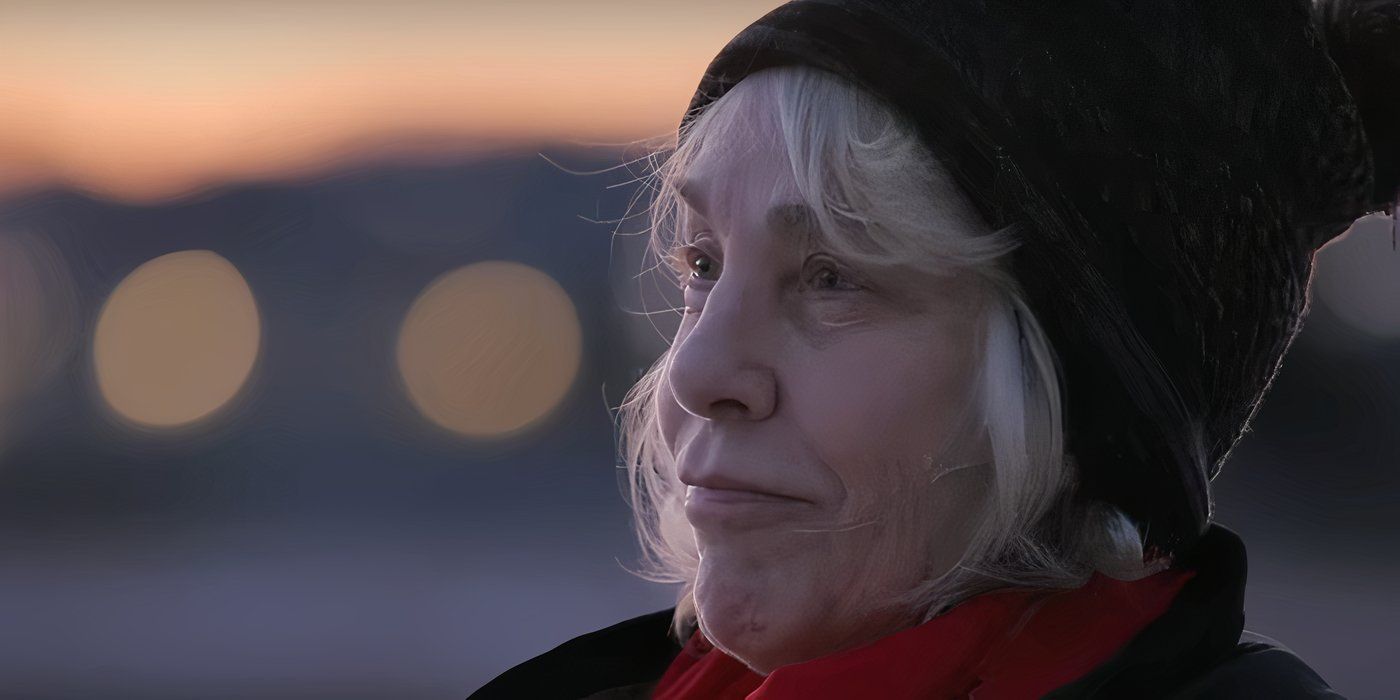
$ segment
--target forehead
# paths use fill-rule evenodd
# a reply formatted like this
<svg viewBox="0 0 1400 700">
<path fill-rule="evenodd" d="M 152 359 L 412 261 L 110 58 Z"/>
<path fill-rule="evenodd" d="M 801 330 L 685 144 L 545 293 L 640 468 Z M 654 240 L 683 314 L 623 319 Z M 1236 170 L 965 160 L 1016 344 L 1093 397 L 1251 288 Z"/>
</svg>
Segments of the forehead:
<svg viewBox="0 0 1400 700">
<path fill-rule="evenodd" d="M 798 203 L 802 201 L 793 176 L 785 158 L 780 159 L 764 154 L 754 154 L 750 157 L 714 158 L 693 164 L 675 180 L 676 191 L 682 201 L 704 215 L 713 214 L 710 206 L 725 203 L 731 206 L 745 199 L 776 203 L 783 202 Z"/>
<path fill-rule="evenodd" d="M 769 229 L 781 232 L 812 233 L 817 226 L 817 217 L 811 206 L 806 203 L 796 192 L 785 193 L 775 190 L 774 196 L 770 198 L 764 217 L 764 222 Z M 712 206 L 713 190 L 709 180 L 689 176 L 679 179 L 677 185 L 677 192 L 681 200 L 704 218 Z"/>
<path fill-rule="evenodd" d="M 674 187 L 679 199 L 692 211 L 704 219 L 717 218 L 741 208 L 760 214 L 766 227 L 773 231 L 807 235 L 816 231 L 817 215 L 798 191 L 788 155 L 774 129 L 747 126 L 722 130 L 705 141 L 686 169 L 675 178 Z"/>
<path fill-rule="evenodd" d="M 735 183 L 734 187 L 752 192 L 755 187 L 770 187 L 774 193 L 796 191 L 793 170 L 782 128 L 776 115 L 753 95 L 745 95 L 735 103 L 726 104 L 706 122 L 688 162 L 679 174 L 678 190 L 691 204 L 702 203 L 709 196 L 721 196 L 726 184 Z M 737 96 L 733 92 L 725 98 Z"/>
</svg>

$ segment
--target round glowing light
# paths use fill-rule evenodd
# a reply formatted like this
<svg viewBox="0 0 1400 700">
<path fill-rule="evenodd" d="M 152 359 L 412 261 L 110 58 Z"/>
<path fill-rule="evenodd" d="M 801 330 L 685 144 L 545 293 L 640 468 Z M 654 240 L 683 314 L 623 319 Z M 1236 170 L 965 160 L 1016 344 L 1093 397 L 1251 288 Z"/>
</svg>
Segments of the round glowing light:
<svg viewBox="0 0 1400 700">
<path fill-rule="evenodd" d="M 26 233 L 0 232 L 0 412 L 9 403 L 31 393 L 41 391 L 44 384 L 58 372 L 74 349 L 80 328 L 78 292 L 63 255 L 57 246 L 40 236 Z"/>
<path fill-rule="evenodd" d="M 149 427 L 175 427 L 206 417 L 230 401 L 246 382 L 257 358 L 261 340 L 260 318 L 252 293 L 242 275 L 226 259 L 208 250 L 193 250 L 168 254 L 144 263 L 125 278 L 112 293 L 98 317 L 93 350 L 97 385 L 110 407 L 126 419 Z"/>
<path fill-rule="evenodd" d="M 576 377 L 581 363 L 581 328 L 572 300 L 554 279 L 534 268 L 514 262 L 488 261 L 463 267 L 443 275 L 428 286 L 410 308 L 398 338 L 397 361 L 408 394 L 417 409 L 436 424 L 472 438 L 501 437 L 524 430 L 550 413 L 561 401 Z"/>
</svg>

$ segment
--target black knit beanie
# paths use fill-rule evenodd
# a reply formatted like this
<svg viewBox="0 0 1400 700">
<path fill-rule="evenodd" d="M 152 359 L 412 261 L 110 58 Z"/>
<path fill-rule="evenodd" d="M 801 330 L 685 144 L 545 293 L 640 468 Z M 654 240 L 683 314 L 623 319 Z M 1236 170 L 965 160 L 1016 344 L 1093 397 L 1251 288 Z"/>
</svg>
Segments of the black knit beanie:
<svg viewBox="0 0 1400 700">
<path fill-rule="evenodd" d="M 1314 252 L 1357 220 L 1400 199 L 1400 3 L 1357 0 L 1101 0 L 1088 3 L 1039 0 L 793 0 L 773 10 L 736 35 L 710 63 L 679 129 L 683 140 L 696 115 L 750 73 L 772 66 L 802 64 L 832 71 L 883 98 L 908 117 L 993 229 L 1019 223 L 1023 243 L 1012 255 L 1012 269 L 1061 361 L 1068 452 L 1077 459 L 1086 496 L 1115 504 L 1138 522 L 1152 553 L 1185 553 L 1207 528 L 1213 510 L 1208 486 L 1251 420 L 1304 316 Z"/>
</svg>

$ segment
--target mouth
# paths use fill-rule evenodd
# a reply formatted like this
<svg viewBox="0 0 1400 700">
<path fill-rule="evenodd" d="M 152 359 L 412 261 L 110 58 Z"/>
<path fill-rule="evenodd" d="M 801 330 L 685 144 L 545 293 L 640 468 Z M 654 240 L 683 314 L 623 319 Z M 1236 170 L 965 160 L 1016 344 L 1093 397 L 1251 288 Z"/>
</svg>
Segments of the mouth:
<svg viewBox="0 0 1400 700">
<path fill-rule="evenodd" d="M 802 511 L 814 505 L 809 501 L 756 491 L 689 486 L 687 490 L 685 509 L 687 519 L 697 528 L 716 529 L 741 529 L 792 521 L 802 515 Z"/>
</svg>

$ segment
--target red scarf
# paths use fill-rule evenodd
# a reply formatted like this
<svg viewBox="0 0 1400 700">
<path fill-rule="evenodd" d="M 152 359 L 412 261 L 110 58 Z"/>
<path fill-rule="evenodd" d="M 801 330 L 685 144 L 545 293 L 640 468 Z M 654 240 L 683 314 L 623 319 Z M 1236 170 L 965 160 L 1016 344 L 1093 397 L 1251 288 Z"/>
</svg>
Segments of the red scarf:
<svg viewBox="0 0 1400 700">
<path fill-rule="evenodd" d="M 1028 591 L 1000 591 L 975 596 L 921 625 L 897 632 L 868 645 L 777 668 L 765 678 L 711 645 L 698 629 L 662 676 L 652 697 L 656 700 L 820 700 L 862 697 L 889 699 L 971 698 L 989 700 L 1039 697 L 1086 674 L 1113 654 L 1168 608 L 1174 596 L 1196 571 L 1173 568 L 1136 581 L 1120 581 L 1095 572 L 1083 587 L 1047 594 Z"/>
</svg>

